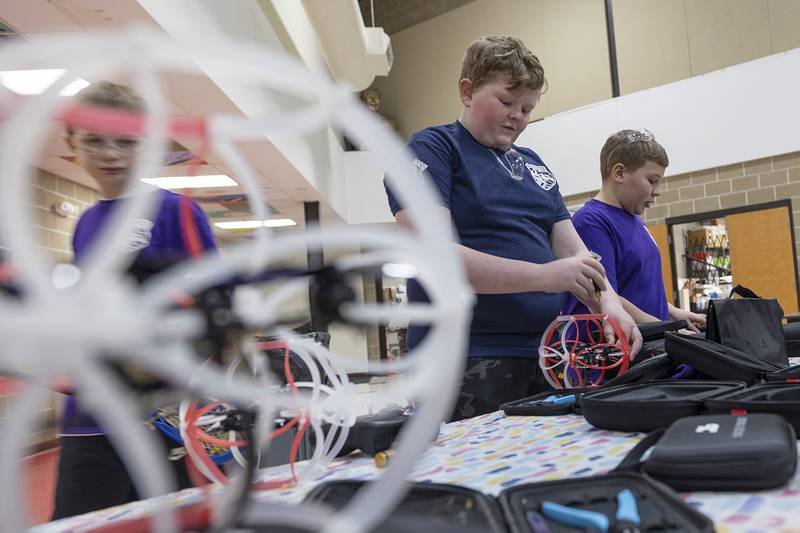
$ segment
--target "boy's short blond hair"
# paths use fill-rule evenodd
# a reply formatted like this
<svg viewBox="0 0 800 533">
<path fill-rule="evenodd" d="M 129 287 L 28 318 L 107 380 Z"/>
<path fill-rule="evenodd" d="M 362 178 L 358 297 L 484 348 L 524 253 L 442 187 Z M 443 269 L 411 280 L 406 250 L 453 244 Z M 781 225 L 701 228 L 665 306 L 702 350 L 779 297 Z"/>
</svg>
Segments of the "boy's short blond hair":
<svg viewBox="0 0 800 533">
<path fill-rule="evenodd" d="M 133 112 L 143 112 L 146 108 L 143 100 L 133 88 L 123 85 L 117 84 L 107 81 L 99 81 L 88 86 L 77 93 L 74 97 L 78 104 L 117 109 Z M 72 128 L 67 128 L 69 134 L 72 134 Z"/>
<path fill-rule="evenodd" d="M 614 134 L 609 137 L 603 147 L 600 154 L 601 173 L 603 180 L 607 178 L 616 164 L 623 164 L 627 170 L 634 171 L 645 165 L 648 161 L 652 161 L 665 168 L 669 165 L 669 160 L 666 152 L 662 145 L 657 142 L 651 131 L 645 129 L 637 130 L 625 129 Z"/>
<path fill-rule="evenodd" d="M 513 91 L 521 87 L 537 91 L 543 89 L 546 85 L 543 68 L 537 56 L 532 53 L 519 38 L 507 36 L 484 36 L 471 44 L 467 50 L 463 61 L 460 79 L 468 78 L 472 81 L 473 88 L 477 88 L 485 83 L 504 76 L 509 78 L 509 89 Z"/>
</svg>

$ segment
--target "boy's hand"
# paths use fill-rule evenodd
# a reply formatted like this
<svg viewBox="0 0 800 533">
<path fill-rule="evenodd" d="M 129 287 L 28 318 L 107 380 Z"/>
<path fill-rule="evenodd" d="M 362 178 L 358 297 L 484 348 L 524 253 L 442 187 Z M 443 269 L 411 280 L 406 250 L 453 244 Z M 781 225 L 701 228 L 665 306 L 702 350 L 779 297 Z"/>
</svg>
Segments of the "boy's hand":
<svg viewBox="0 0 800 533">
<path fill-rule="evenodd" d="M 595 290 L 606 290 L 605 272 L 601 263 L 592 257 L 589 252 L 582 252 L 574 256 L 554 261 L 541 265 L 540 276 L 545 287 L 544 291 L 553 293 L 562 292 L 572 292 L 582 301 L 596 301 Z"/>
<path fill-rule="evenodd" d="M 601 312 L 616 321 L 628 339 L 629 344 L 631 348 L 630 355 L 632 361 L 640 351 L 643 341 L 642 336 L 636 323 L 627 312 L 623 309 L 618 297 L 612 294 L 607 294 L 601 300 Z M 613 329 L 608 321 L 604 321 L 603 325 L 606 342 L 611 343 L 616 342 L 616 336 Z"/>
<path fill-rule="evenodd" d="M 706 316 L 701 314 L 695 313 L 682 309 L 674 307 L 671 307 L 670 312 L 670 318 L 675 321 L 682 320 L 686 320 L 688 325 L 687 328 L 694 332 L 704 331 L 706 327 Z"/>
</svg>

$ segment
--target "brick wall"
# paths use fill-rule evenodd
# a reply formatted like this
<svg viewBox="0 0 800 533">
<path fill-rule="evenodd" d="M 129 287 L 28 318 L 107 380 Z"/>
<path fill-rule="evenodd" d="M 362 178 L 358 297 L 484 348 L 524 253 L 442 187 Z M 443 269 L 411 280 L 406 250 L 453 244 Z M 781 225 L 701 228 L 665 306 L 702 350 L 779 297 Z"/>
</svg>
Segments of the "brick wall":
<svg viewBox="0 0 800 533">
<path fill-rule="evenodd" d="M 763 159 L 733 164 L 665 178 L 660 195 L 653 206 L 644 213 L 643 218 L 647 224 L 662 224 L 667 218 L 731 208 L 783 199 L 791 199 L 796 243 L 796 249 L 800 250 L 800 176 L 800 151 Z M 577 208 L 595 195 L 597 191 L 565 197 L 567 208 Z"/>
<path fill-rule="evenodd" d="M 71 237 L 78 217 L 85 209 L 99 198 L 96 192 L 88 188 L 39 169 L 32 184 L 32 205 L 28 207 L 34 210 L 36 227 L 42 246 L 49 255 L 59 262 L 68 262 L 72 260 L 71 245 Z M 36 420 L 36 427 L 32 433 L 27 436 L 27 443 L 31 451 L 48 446 L 56 437 L 57 413 L 61 400 L 61 395 L 51 392 L 46 392 L 37 409 Z M 9 380 L 0 380 L 0 422 L 7 418 L 20 387 L 20 383 Z M 52 209 L 53 203 L 67 201 L 78 207 L 79 214 L 72 217 L 62 217 L 55 214 Z"/>
</svg>

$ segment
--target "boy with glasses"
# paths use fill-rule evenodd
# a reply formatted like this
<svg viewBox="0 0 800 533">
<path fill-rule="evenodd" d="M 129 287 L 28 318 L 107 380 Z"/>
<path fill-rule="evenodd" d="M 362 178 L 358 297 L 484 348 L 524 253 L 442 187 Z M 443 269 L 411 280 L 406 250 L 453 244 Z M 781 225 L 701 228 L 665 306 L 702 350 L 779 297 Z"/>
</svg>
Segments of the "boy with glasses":
<svg viewBox="0 0 800 533">
<path fill-rule="evenodd" d="M 573 215 L 573 224 L 588 248 L 600 255 L 609 283 L 622 299 L 624 307 L 637 323 L 665 320 L 687 320 L 690 329 L 697 331 L 705 327 L 705 316 L 690 312 L 668 304 L 664 290 L 659 249 L 640 217 L 660 194 L 663 175 L 669 163 L 667 153 L 649 130 L 622 130 L 610 136 L 603 147 L 600 156 L 602 187 L 598 194 Z M 564 314 L 585 313 L 587 307 L 573 296 L 565 305 Z"/>
<path fill-rule="evenodd" d="M 638 352 L 642 336 L 614 293 L 607 290 L 602 265 L 590 255 L 575 231 L 560 194 L 556 179 L 535 151 L 513 144 L 526 127 L 545 85 L 544 71 L 537 57 L 517 38 L 491 35 L 475 41 L 466 52 L 458 85 L 463 111 L 457 122 L 425 129 L 414 134 L 407 145 L 416 156 L 415 168 L 426 171 L 441 195 L 442 211 L 455 225 L 468 278 L 477 295 L 470 332 L 468 362 L 452 420 L 463 419 L 496 410 L 500 404 L 549 388 L 536 362 L 542 332 L 561 310 L 563 292 L 572 292 L 594 310 L 607 314 L 619 323 Z M 391 191 L 387 189 L 390 207 L 399 226 L 410 231 L 417 231 Z M 407 339 L 409 348 L 421 343 L 426 328 L 410 324 Z M 411 301 L 425 301 L 424 290 L 413 280 L 409 281 L 408 294 Z"/>
<path fill-rule="evenodd" d="M 75 397 L 70 396 L 66 399 L 60 434 L 60 454 L 53 520 L 121 504 L 138 499 L 134 486 L 125 467 L 107 438 L 104 431 L 90 415 L 82 409 Z M 93 177 L 104 199 L 85 211 L 78 221 L 73 238 L 74 261 L 80 265 L 108 216 L 116 209 L 128 186 L 138 144 L 136 137 L 106 135 L 81 128 L 68 127 L 65 141 L 77 156 L 79 164 Z M 215 241 L 206 217 L 200 208 L 189 199 L 166 190 L 154 189 L 148 193 L 159 195 L 160 205 L 152 220 L 142 219 L 129 221 L 131 232 L 127 237 L 127 252 L 135 255 L 130 271 L 141 282 L 190 255 L 181 211 L 183 202 L 189 202 L 192 220 L 201 249 L 216 250 Z M 81 105 L 144 113 L 145 107 L 140 97 L 128 87 L 108 82 L 98 82 L 81 91 L 75 98 Z M 183 462 L 172 463 L 180 488 L 191 486 Z"/>
</svg>

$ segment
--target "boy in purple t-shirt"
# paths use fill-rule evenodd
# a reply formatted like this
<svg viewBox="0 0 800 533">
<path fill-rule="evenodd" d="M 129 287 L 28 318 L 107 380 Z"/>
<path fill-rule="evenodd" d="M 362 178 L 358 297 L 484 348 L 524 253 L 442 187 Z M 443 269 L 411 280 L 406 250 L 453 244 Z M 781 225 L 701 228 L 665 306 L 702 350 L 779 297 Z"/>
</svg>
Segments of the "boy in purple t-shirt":
<svg viewBox="0 0 800 533">
<path fill-rule="evenodd" d="M 53 520 L 125 503 L 137 499 L 136 491 L 124 465 L 109 442 L 104 432 L 72 395 L 66 399 L 60 434 L 60 453 Z M 127 252 L 136 255 L 130 270 L 140 282 L 189 256 L 188 235 L 197 236 L 200 246 L 205 250 L 217 248 L 207 218 L 195 203 L 180 195 L 164 190 L 155 189 L 149 193 L 159 195 L 160 207 L 151 220 L 132 220 Z M 138 143 L 135 137 L 111 136 L 80 128 L 68 127 L 65 141 L 76 154 L 81 166 L 94 178 L 104 199 L 85 211 L 78 221 L 73 238 L 75 262 L 80 264 L 107 218 L 118 206 L 119 198 L 127 187 Z M 130 88 L 108 82 L 97 82 L 75 96 L 80 104 L 140 113 L 145 110 L 141 98 Z M 182 222 L 182 205 L 188 201 L 196 229 L 186 228 Z M 188 477 L 182 464 L 172 462 L 180 487 L 189 486 Z M 192 241 L 192 250 L 198 249 L 196 241 Z"/>
<path fill-rule="evenodd" d="M 676 307 L 668 303 L 665 295 L 658 247 L 640 217 L 660 193 L 660 184 L 669 161 L 665 150 L 648 130 L 622 130 L 609 137 L 601 151 L 602 189 L 573 215 L 573 224 L 588 249 L 600 255 L 608 280 L 621 299 L 625 310 L 639 323 L 667 320 L 687 320 L 690 329 L 697 331 L 705 326 L 705 317 Z M 586 307 L 571 294 L 564 308 L 564 314 L 587 313 Z"/>
</svg>

